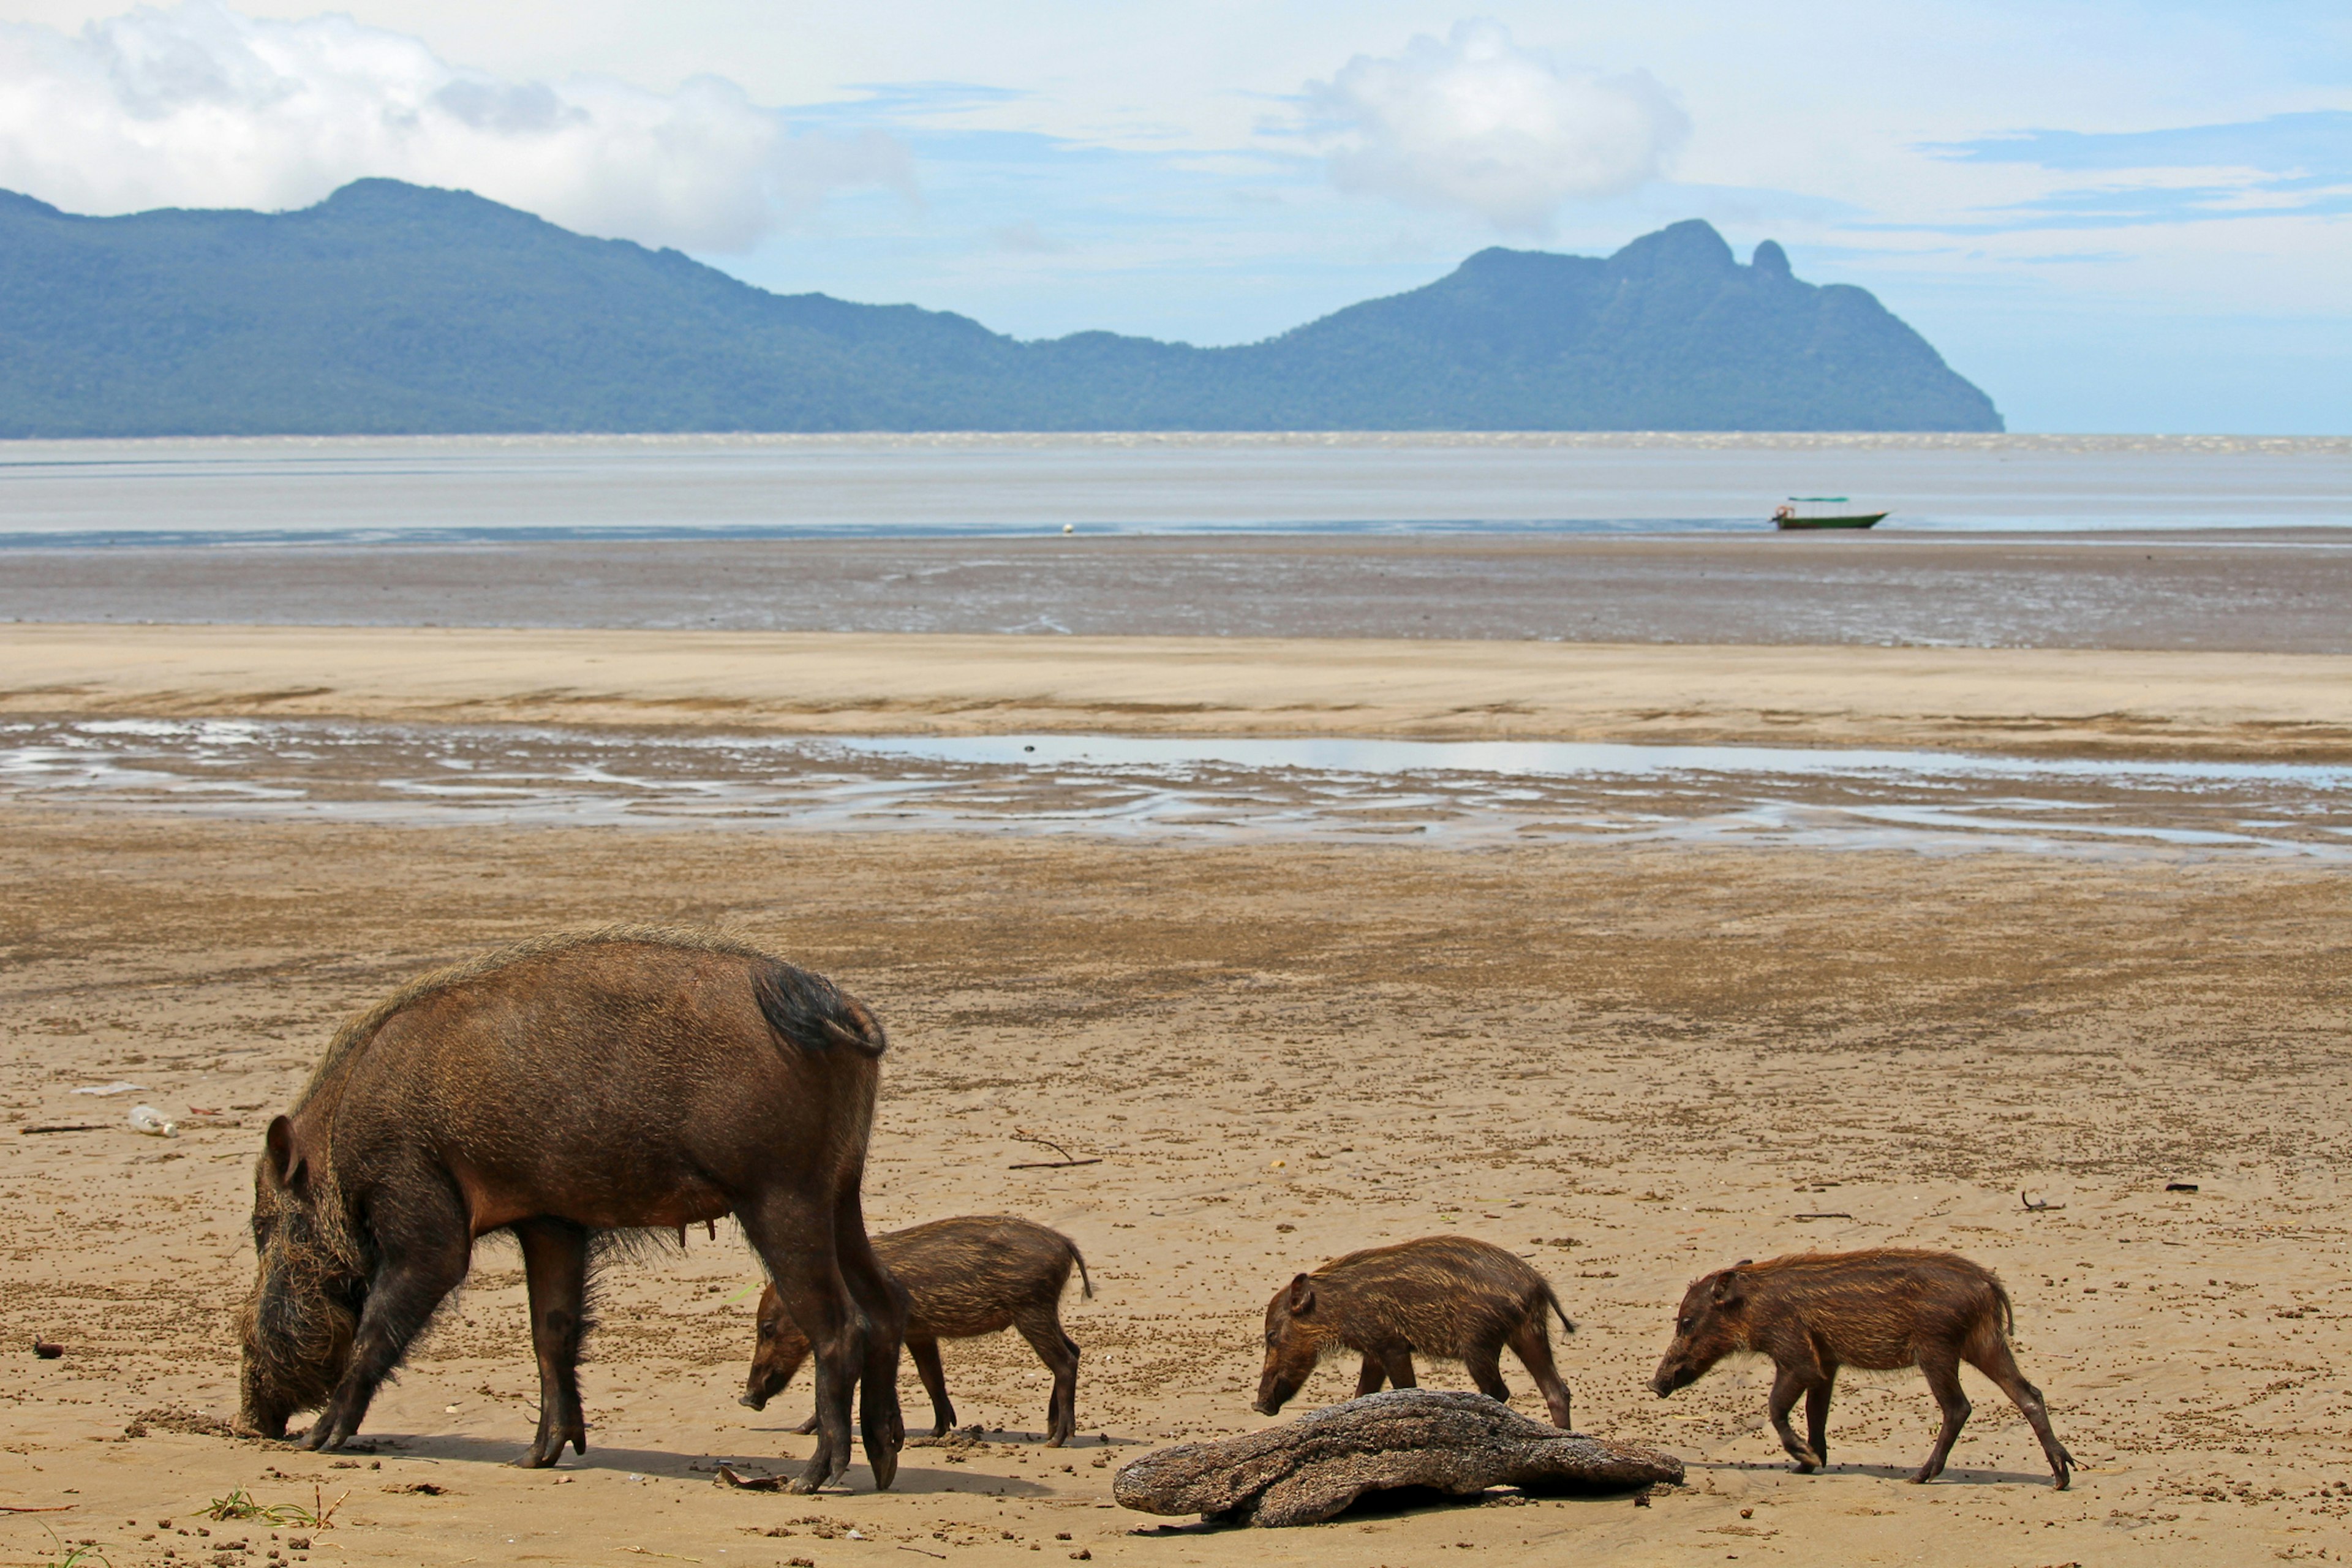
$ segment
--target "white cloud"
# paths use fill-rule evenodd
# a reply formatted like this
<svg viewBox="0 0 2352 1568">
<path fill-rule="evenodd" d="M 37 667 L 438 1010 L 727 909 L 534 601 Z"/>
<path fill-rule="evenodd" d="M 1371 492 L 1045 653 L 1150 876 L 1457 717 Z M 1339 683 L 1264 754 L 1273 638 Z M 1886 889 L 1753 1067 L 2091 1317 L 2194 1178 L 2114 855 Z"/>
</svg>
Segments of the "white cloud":
<svg viewBox="0 0 2352 1568">
<path fill-rule="evenodd" d="M 1337 136 L 1328 158 L 1331 178 L 1342 191 L 1387 197 L 1417 206 L 1469 211 L 1507 230 L 1541 235 L 1566 201 L 1621 195 L 1658 176 L 1689 134 L 1689 121 L 1660 85 L 1644 72 L 1606 77 L 1563 69 L 1540 52 L 1518 47 L 1499 22 L 1457 22 L 1445 40 L 1416 36 L 1400 58 L 1355 58 L 1328 82 L 1309 83 L 1308 102 Z"/>
<path fill-rule="evenodd" d="M 913 195 L 911 163 L 903 146 L 877 132 L 849 138 L 795 135 L 782 119 L 719 76 L 696 76 L 670 93 L 651 92 L 605 77 L 572 77 L 560 84 L 512 79 L 446 64 L 418 38 L 330 15 L 287 22 L 249 18 L 206 0 L 191 0 L 173 9 L 142 7 L 63 33 L 42 26 L 0 26 L 0 184 L 77 212 L 113 214 L 163 205 L 283 208 L 307 205 L 354 177 L 379 175 L 467 189 L 592 234 L 709 251 L 741 251 L 836 188 L 881 184 Z"/>
</svg>

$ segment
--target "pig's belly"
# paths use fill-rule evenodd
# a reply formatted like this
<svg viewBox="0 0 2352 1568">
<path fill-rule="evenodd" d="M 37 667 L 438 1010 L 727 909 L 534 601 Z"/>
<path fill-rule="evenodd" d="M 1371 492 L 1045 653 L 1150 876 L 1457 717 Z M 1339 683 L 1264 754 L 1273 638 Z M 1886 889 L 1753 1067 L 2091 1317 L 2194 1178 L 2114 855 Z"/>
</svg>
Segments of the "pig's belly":
<svg viewBox="0 0 2352 1568">
<path fill-rule="evenodd" d="M 1917 1365 L 1918 1359 L 1914 1341 L 1907 1335 L 1900 1337 L 1871 1335 L 1833 1343 L 1832 1352 L 1840 1363 L 1860 1370 L 1890 1372 Z"/>
<path fill-rule="evenodd" d="M 593 1229 L 673 1228 L 723 1217 L 732 1210 L 729 1198 L 710 1183 L 685 1173 L 669 1173 L 655 1180 L 635 1179 L 602 1173 L 581 1180 L 551 1183 L 540 1176 L 520 1177 L 514 1173 L 480 1168 L 467 1162 L 453 1161 L 449 1163 L 468 1211 L 470 1233 L 477 1237 L 524 1219 L 545 1216 L 566 1220 Z"/>
</svg>

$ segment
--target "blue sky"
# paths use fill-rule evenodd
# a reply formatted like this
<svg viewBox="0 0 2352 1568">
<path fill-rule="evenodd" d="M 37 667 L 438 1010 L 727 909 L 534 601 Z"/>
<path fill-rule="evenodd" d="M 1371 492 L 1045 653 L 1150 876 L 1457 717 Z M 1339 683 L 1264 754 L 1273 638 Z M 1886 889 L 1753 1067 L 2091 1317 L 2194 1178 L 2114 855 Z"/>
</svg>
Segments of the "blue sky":
<svg viewBox="0 0 2352 1568">
<path fill-rule="evenodd" d="M 1125 4 L 1118 0 L 841 5 L 767 0 L 363 0 L 330 15 L 310 7 L 0 0 L 0 183 L 84 212 L 172 205 L 300 205 L 361 173 L 468 185 L 575 227 L 678 247 L 765 287 L 957 310 L 1024 337 L 1100 328 L 1216 343 L 1258 339 L 1360 298 L 1419 286 L 1490 243 L 1602 253 L 1669 221 L 1705 216 L 1739 248 L 1779 238 L 1802 278 L 1869 287 L 1990 393 L 2016 429 L 2347 432 L 2352 412 L 2352 5 L 2258 0 L 2232 4 L 1748 4 L 1661 0 L 1638 5 Z"/>
</svg>

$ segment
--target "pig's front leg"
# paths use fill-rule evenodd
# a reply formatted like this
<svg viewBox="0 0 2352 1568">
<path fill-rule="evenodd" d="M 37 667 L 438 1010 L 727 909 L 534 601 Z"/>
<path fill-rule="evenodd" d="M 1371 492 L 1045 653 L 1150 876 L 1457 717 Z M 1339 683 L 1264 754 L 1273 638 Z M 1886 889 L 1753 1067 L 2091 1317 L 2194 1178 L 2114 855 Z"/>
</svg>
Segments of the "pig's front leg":
<svg viewBox="0 0 2352 1568">
<path fill-rule="evenodd" d="M 1811 1473 L 1820 1468 L 1822 1460 L 1811 1447 L 1798 1437 L 1790 1424 L 1790 1415 L 1800 1395 L 1806 1392 L 1812 1380 L 1797 1368 L 1780 1367 L 1769 1396 L 1769 1410 L 1771 1422 L 1786 1450 L 1795 1461 L 1798 1473 Z"/>
</svg>

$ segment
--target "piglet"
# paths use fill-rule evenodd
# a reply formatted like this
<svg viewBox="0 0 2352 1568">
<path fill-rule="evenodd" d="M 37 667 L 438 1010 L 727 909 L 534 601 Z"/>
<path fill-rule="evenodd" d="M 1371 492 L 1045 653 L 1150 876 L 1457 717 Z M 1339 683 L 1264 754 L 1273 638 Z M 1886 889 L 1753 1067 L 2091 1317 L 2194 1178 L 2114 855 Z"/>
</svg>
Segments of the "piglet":
<svg viewBox="0 0 2352 1568">
<path fill-rule="evenodd" d="M 2068 1488 L 2074 1459 L 2052 1431 L 2042 1394 L 2019 1371 L 2007 1337 L 2014 1323 L 2008 1293 L 1991 1271 L 1956 1255 L 1916 1249 L 1879 1248 L 1840 1254 L 1801 1254 L 1720 1269 L 1692 1283 L 1679 1308 L 1674 1338 L 1651 1384 L 1661 1398 L 1691 1384 L 1727 1354 L 1751 1352 L 1770 1356 L 1778 1372 L 1768 1405 L 1772 1424 L 1801 1474 L 1826 1464 L 1826 1420 L 1834 1383 L 1842 1365 L 1874 1371 L 1920 1367 L 1942 1411 L 1942 1426 L 1931 1454 L 1911 1480 L 1922 1484 L 1939 1475 L 1971 1409 L 1957 1373 L 1963 1360 L 1994 1382 L 2020 1409 L 2038 1437 L 2061 1490 Z M 1789 1422 L 1799 1394 L 1806 1396 L 1810 1442 L 1800 1441 Z"/>
<path fill-rule="evenodd" d="M 874 1254 L 910 1295 L 905 1344 L 934 1407 L 934 1436 L 946 1435 L 955 1422 L 938 1348 L 939 1340 L 981 1337 L 1013 1326 L 1024 1337 L 1054 1376 L 1048 1413 L 1048 1447 L 1060 1447 L 1076 1433 L 1075 1405 L 1079 1348 L 1063 1331 L 1057 1310 L 1074 1266 L 1087 1295 L 1092 1295 L 1083 1259 L 1075 1243 L 1058 1232 L 1016 1217 L 997 1215 L 945 1218 L 871 1238 Z M 741 1404 L 756 1410 L 785 1387 L 808 1353 L 808 1344 L 771 1286 L 759 1299 L 757 1346 Z"/>
<path fill-rule="evenodd" d="M 1273 1415 L 1297 1393 L 1323 1356 L 1344 1350 L 1362 1356 L 1356 1396 L 1373 1394 L 1390 1381 L 1399 1389 L 1416 1387 L 1412 1354 L 1462 1361 L 1481 1393 L 1501 1401 L 1510 1397 L 1498 1371 L 1500 1351 L 1507 1343 L 1537 1383 L 1556 1426 L 1570 1427 L 1570 1394 L 1553 1363 L 1546 1313 L 1557 1314 L 1567 1331 L 1575 1331 L 1549 1282 L 1532 1266 L 1501 1247 L 1464 1237 L 1433 1237 L 1346 1255 L 1297 1278 L 1273 1296 L 1265 1315 L 1265 1357 L 1255 1410 Z"/>
</svg>

